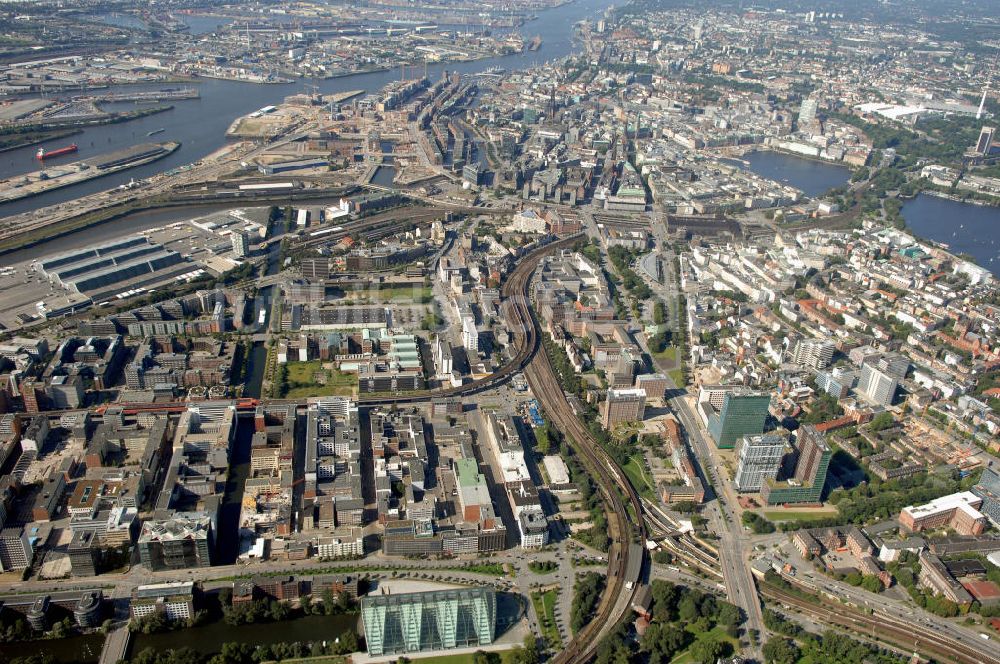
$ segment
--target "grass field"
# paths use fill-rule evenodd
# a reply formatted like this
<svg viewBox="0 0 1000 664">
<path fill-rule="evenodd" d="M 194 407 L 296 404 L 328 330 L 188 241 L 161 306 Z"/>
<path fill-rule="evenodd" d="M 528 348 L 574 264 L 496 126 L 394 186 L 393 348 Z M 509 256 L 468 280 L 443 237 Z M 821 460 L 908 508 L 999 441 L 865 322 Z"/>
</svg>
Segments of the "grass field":
<svg viewBox="0 0 1000 664">
<path fill-rule="evenodd" d="M 343 373 L 335 369 L 325 369 L 321 361 L 310 361 L 306 362 L 287 362 L 287 377 L 289 388 L 285 396 L 292 399 L 303 398 L 314 396 L 355 396 L 357 384 L 357 377 L 352 374 Z M 325 375 L 325 385 L 317 381 L 318 374 Z"/>
<path fill-rule="evenodd" d="M 660 353 L 652 353 L 653 357 L 675 366 L 677 362 L 677 347 L 669 345 Z"/>
<path fill-rule="evenodd" d="M 474 664 L 474 654 L 441 655 L 428 657 L 420 657 L 419 653 L 408 654 L 407 659 L 415 664 Z M 511 655 L 510 651 L 504 651 L 499 653 L 501 657 L 501 664 L 510 664 L 511 660 Z"/>
<path fill-rule="evenodd" d="M 772 521 L 815 521 L 827 519 L 838 516 L 838 511 L 835 509 L 827 509 L 812 511 L 797 511 L 778 509 L 780 510 L 770 510 L 763 513 L 765 517 Z"/>
<path fill-rule="evenodd" d="M 646 497 L 651 497 L 655 495 L 655 488 L 651 477 L 643 462 L 640 458 L 633 456 L 623 468 L 633 485 L 639 493 Z"/>
<path fill-rule="evenodd" d="M 387 302 L 414 302 L 418 303 L 429 302 L 432 297 L 431 287 L 423 286 L 419 287 L 405 286 L 392 286 L 376 289 L 350 291 L 345 294 L 345 300 L 352 301 Z"/>
<path fill-rule="evenodd" d="M 739 644 L 738 640 L 727 635 L 724 628 L 720 626 L 716 626 L 712 630 L 702 633 L 697 633 L 689 630 L 695 637 L 695 641 L 706 640 L 715 638 L 720 640 L 729 641 L 733 646 L 734 651 L 738 648 Z M 678 655 L 672 660 L 671 664 L 697 664 L 697 660 L 692 655 L 689 648 Z"/>
<path fill-rule="evenodd" d="M 531 592 L 531 599 L 542 630 L 542 635 L 553 648 L 560 648 L 562 643 L 558 628 L 555 622 L 555 608 L 558 597 L 558 590 L 552 589 L 543 593 Z"/>
<path fill-rule="evenodd" d="M 683 387 L 686 383 L 683 373 L 683 371 L 679 368 L 668 371 L 668 374 L 676 386 Z"/>
</svg>

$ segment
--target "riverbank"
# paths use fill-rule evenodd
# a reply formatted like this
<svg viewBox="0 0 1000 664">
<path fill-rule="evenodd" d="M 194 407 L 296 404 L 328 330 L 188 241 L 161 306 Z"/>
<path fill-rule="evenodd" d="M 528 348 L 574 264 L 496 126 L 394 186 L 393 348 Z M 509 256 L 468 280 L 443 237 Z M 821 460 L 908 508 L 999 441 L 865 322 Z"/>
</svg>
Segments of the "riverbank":
<svg viewBox="0 0 1000 664">
<path fill-rule="evenodd" d="M 10 141 L 0 136 L 0 153 L 16 150 L 20 148 L 33 146 L 50 141 L 63 139 L 84 133 L 82 129 L 60 131 L 58 130 L 49 131 L 27 132 L 23 134 L 11 134 Z"/>
<path fill-rule="evenodd" d="M 10 202 L 43 194 L 50 191 L 110 175 L 157 161 L 170 155 L 181 146 L 175 141 L 138 147 L 147 151 L 139 156 L 115 154 L 101 155 L 84 160 L 51 167 L 0 183 L 0 202 Z M 97 168 L 91 167 L 88 162 L 98 161 Z M 105 161 L 105 167 L 101 167 L 100 160 Z M 115 157 L 121 157 L 116 162 Z"/>
<path fill-rule="evenodd" d="M 303 200 L 330 199 L 332 203 L 353 191 L 353 187 L 331 190 L 301 190 L 293 194 L 267 195 L 215 201 L 207 199 L 172 199 L 156 196 L 132 201 L 93 211 L 0 241 L 0 256 L 5 256 L 93 227 L 121 220 L 133 214 L 158 211 L 174 208 L 211 206 L 221 210 L 234 208 L 264 206 L 277 203 L 286 204 L 290 201 Z M 131 231 L 123 229 L 126 234 Z"/>
<path fill-rule="evenodd" d="M 161 105 L 149 108 L 123 112 L 114 112 L 98 117 L 92 117 L 85 119 L 71 119 L 64 121 L 56 121 L 32 124 L 16 125 L 9 128 L 11 130 L 46 131 L 67 128 L 78 128 L 78 134 L 83 128 L 88 127 L 118 124 L 144 118 L 172 110 L 174 105 Z M 0 133 L 1 137 L 6 131 Z"/>
<path fill-rule="evenodd" d="M 974 192 L 967 192 L 969 196 L 958 195 L 949 193 L 933 188 L 925 188 L 918 193 L 922 193 L 939 198 L 959 203 L 973 205 L 983 207 L 1000 208 L 1000 197 L 991 196 Z M 983 196 L 986 198 L 979 198 L 976 196 Z"/>
<path fill-rule="evenodd" d="M 973 204 L 935 195 L 925 191 L 915 197 L 904 202 L 901 213 L 906 225 L 905 231 L 916 237 L 946 246 L 949 253 L 971 256 L 978 265 L 990 271 L 995 277 L 1000 278 L 1000 208 Z"/>
</svg>

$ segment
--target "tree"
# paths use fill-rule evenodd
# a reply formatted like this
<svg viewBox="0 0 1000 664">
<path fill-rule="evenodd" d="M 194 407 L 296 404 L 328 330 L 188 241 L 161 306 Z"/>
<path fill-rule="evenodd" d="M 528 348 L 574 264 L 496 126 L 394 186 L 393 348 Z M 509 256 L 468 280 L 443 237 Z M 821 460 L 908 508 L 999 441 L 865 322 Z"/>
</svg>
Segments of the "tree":
<svg viewBox="0 0 1000 664">
<path fill-rule="evenodd" d="M 892 414 L 888 412 L 883 412 L 874 417 L 870 425 L 870 431 L 877 433 L 893 426 L 895 422 Z"/>
<path fill-rule="evenodd" d="M 686 622 L 690 622 L 697 619 L 700 615 L 700 612 L 698 606 L 693 597 L 689 594 L 686 594 L 680 601 L 678 605 L 679 620 Z"/>
<path fill-rule="evenodd" d="M 690 633 L 676 624 L 664 624 L 654 621 L 643 636 L 641 642 L 642 649 L 650 653 L 650 662 L 669 662 L 690 643 L 692 637 Z"/>
<path fill-rule="evenodd" d="M 658 299 L 653 308 L 653 322 L 657 325 L 663 324 L 666 320 L 666 313 L 664 303 Z"/>
<path fill-rule="evenodd" d="M 767 641 L 763 648 L 763 653 L 765 661 L 769 664 L 795 664 L 798 660 L 800 656 L 800 651 L 792 640 L 779 636 L 775 636 Z"/>
<path fill-rule="evenodd" d="M 717 606 L 716 621 L 720 624 L 727 626 L 734 626 L 739 625 L 742 621 L 742 616 L 738 607 L 726 601 L 717 601 Z"/>
<path fill-rule="evenodd" d="M 537 639 L 533 634 L 529 634 L 524 640 L 523 645 L 513 649 L 510 659 L 513 664 L 538 664 L 541 659 L 540 645 Z M 499 656 L 496 661 L 499 661 Z"/>
<path fill-rule="evenodd" d="M 496 653 L 477 650 L 473 655 L 473 664 L 500 664 L 502 658 Z"/>
<path fill-rule="evenodd" d="M 352 629 L 340 634 L 333 649 L 335 654 L 345 654 L 354 652 L 358 650 L 358 641 L 356 633 Z"/>
<path fill-rule="evenodd" d="M 661 622 L 671 622 L 677 619 L 677 604 L 681 595 L 681 588 L 673 583 L 655 579 L 651 585 L 652 593 L 652 607 L 654 620 Z"/>
<path fill-rule="evenodd" d="M 861 586 L 866 590 L 873 593 L 877 593 L 881 591 L 883 587 L 881 579 L 877 576 L 873 575 L 865 575 L 862 580 Z"/>
<path fill-rule="evenodd" d="M 714 638 L 705 638 L 694 643 L 691 647 L 690 651 L 691 655 L 694 659 L 702 664 L 715 664 L 718 659 L 726 656 L 732 652 L 732 646 L 728 641 L 724 641 Z"/>
</svg>

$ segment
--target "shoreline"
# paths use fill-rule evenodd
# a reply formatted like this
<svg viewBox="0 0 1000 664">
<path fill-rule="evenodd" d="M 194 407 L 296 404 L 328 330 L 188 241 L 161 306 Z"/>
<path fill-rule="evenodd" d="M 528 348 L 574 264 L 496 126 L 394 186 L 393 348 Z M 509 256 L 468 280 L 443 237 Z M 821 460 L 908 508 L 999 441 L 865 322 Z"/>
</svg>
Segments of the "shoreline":
<svg viewBox="0 0 1000 664">
<path fill-rule="evenodd" d="M 29 139 L 23 142 L 3 147 L 0 147 L 0 153 L 3 153 L 18 150 L 26 147 L 30 147 L 54 140 L 59 140 L 73 136 L 78 135 L 83 133 L 83 129 L 68 130 L 64 132 L 56 132 L 54 135 L 43 138 Z"/>
<path fill-rule="evenodd" d="M 82 177 L 72 180 L 63 180 L 53 179 L 45 180 L 39 179 L 34 182 L 47 182 L 51 185 L 36 191 L 16 192 L 10 196 L 2 199 L 3 203 L 13 202 L 40 195 L 59 189 L 90 181 L 158 161 L 172 154 L 181 147 L 181 142 L 170 142 L 160 145 L 164 150 L 159 153 L 102 170 L 86 171 L 81 172 L 90 177 Z M 60 167 L 66 169 L 90 160 L 86 159 L 61 165 Z M 46 172 L 44 168 L 25 175 L 26 177 Z"/>
</svg>

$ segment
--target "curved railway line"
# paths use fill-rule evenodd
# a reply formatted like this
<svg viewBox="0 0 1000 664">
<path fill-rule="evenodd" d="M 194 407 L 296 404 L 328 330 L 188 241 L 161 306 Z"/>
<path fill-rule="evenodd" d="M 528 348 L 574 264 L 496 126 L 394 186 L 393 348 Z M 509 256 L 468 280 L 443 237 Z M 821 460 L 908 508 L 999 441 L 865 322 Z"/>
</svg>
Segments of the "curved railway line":
<svg viewBox="0 0 1000 664">
<path fill-rule="evenodd" d="M 594 440 L 570 407 L 540 340 L 541 328 L 529 304 L 529 285 L 541 253 L 533 256 L 521 262 L 505 283 L 502 292 L 513 315 L 511 327 L 519 341 L 518 361 L 511 364 L 518 367 L 526 362 L 525 373 L 533 392 L 542 404 L 548 416 L 573 444 L 597 484 L 610 510 L 609 531 L 612 541 L 609 553 L 607 584 L 594 617 L 552 661 L 557 664 L 587 661 L 594 654 L 603 636 L 616 625 L 621 617 L 621 601 L 631 599 L 638 587 L 638 578 L 629 578 L 630 569 L 640 569 L 644 558 L 644 549 L 641 543 L 646 534 L 640 498 L 629 481 Z M 638 546 L 633 541 L 633 534 L 641 538 Z M 575 241 L 577 235 L 561 242 Z M 624 605 L 626 611 L 631 602 L 627 600 Z M 638 555 L 638 562 L 631 559 Z"/>
</svg>

